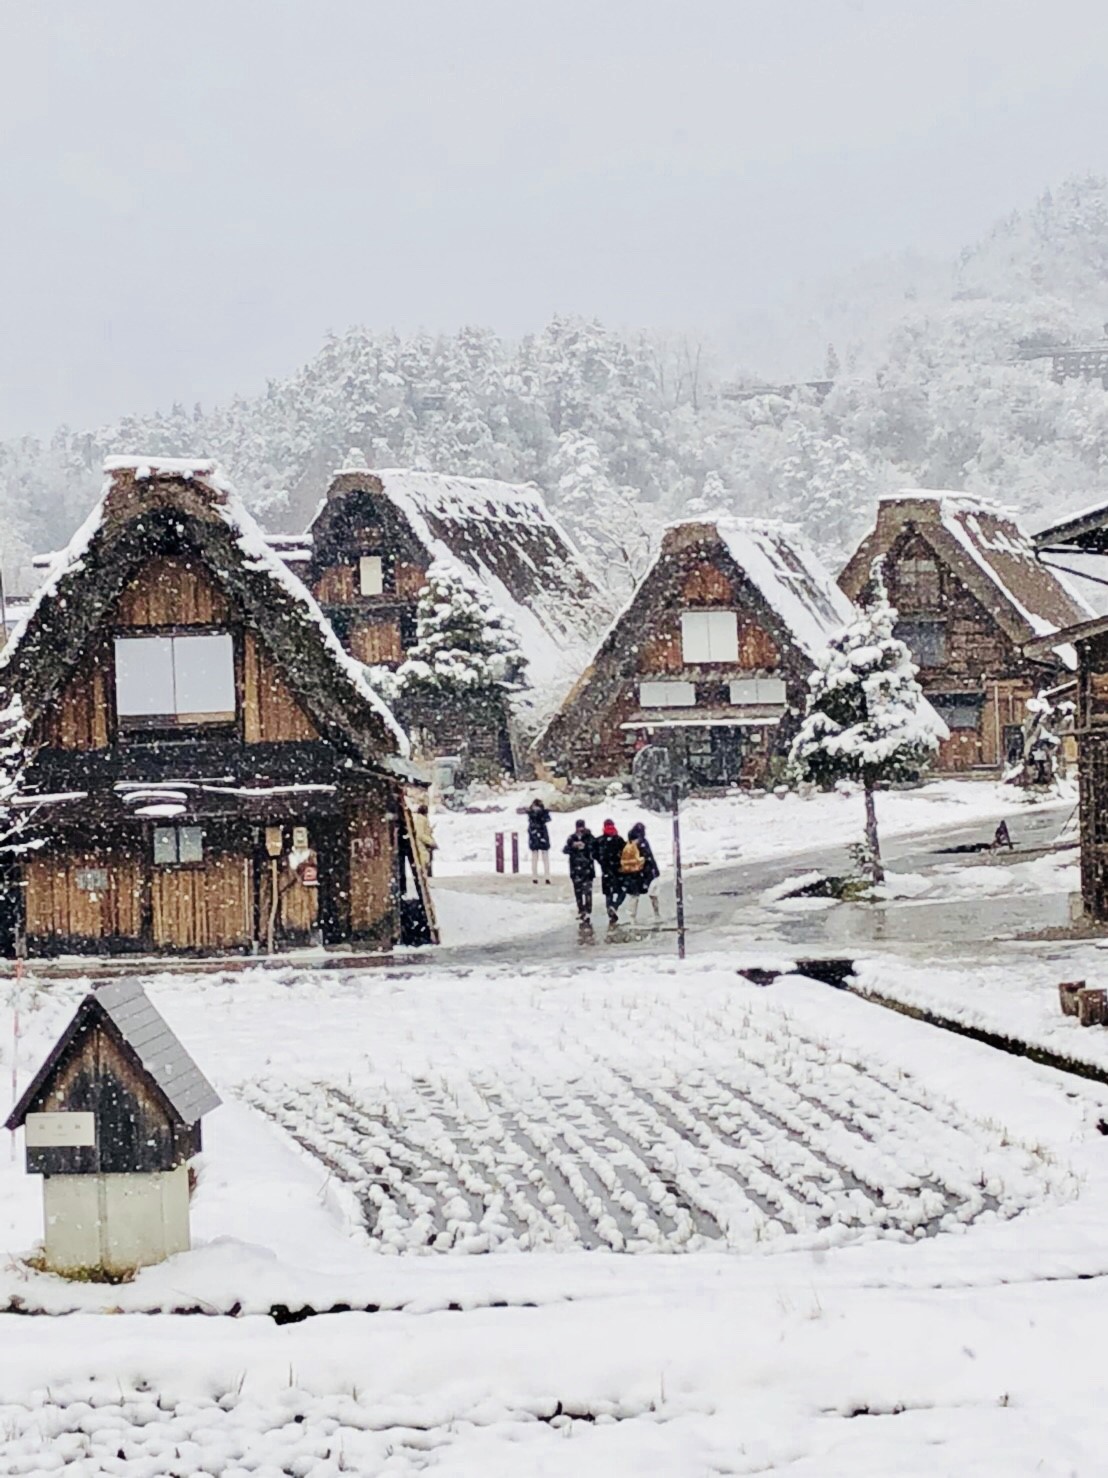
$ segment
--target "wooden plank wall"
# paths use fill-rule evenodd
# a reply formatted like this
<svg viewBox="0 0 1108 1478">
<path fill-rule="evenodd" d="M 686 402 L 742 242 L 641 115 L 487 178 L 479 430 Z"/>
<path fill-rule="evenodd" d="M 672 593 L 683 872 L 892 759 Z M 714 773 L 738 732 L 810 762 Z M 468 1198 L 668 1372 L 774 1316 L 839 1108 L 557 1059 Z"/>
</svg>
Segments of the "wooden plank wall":
<svg viewBox="0 0 1108 1478">
<path fill-rule="evenodd" d="M 252 633 L 246 633 L 243 645 L 243 713 L 245 743 L 311 741 L 319 738 L 318 730 L 288 688 L 277 666 Z"/>
<path fill-rule="evenodd" d="M 378 933 L 392 939 L 396 937 L 396 902 L 395 894 L 397 830 L 396 821 L 385 814 L 387 807 L 379 802 L 369 802 L 374 808 L 354 813 L 350 818 L 350 897 L 351 929 L 354 934 Z"/>
<path fill-rule="evenodd" d="M 226 853 L 210 855 L 202 866 L 183 868 L 154 868 L 152 885 L 153 941 L 156 948 L 232 950 L 249 944 L 253 934 L 253 914 L 249 859 L 240 854 Z"/>
<path fill-rule="evenodd" d="M 101 640 L 82 661 L 63 688 L 59 697 L 38 722 L 36 740 L 47 747 L 77 750 L 91 750 L 106 747 L 109 742 L 109 724 L 110 706 L 109 681 L 114 668 L 110 642 Z"/>
<path fill-rule="evenodd" d="M 404 653 L 399 624 L 396 619 L 362 621 L 353 626 L 349 634 L 348 645 L 351 654 L 360 661 L 369 665 L 402 661 Z"/>
<path fill-rule="evenodd" d="M 26 929 L 29 938 L 44 940 L 51 938 L 97 940 L 141 937 L 142 865 L 138 854 L 77 852 L 64 854 L 31 855 L 24 865 L 26 885 Z M 102 893 L 92 893 L 77 888 L 77 872 L 94 867 L 107 872 L 107 889 Z"/>
<path fill-rule="evenodd" d="M 278 896 L 277 935 L 307 935 L 317 926 L 319 915 L 319 888 L 306 886 L 292 877 L 284 859 L 280 859 L 278 873 Z M 272 869 L 268 857 L 258 871 L 258 903 L 259 937 L 265 941 L 271 900 Z"/>
<path fill-rule="evenodd" d="M 359 600 L 358 575 L 356 562 L 347 561 L 343 563 L 329 566 L 322 571 L 315 585 L 314 593 L 318 601 L 324 605 L 353 605 Z"/>
<path fill-rule="evenodd" d="M 232 618 L 229 602 L 203 566 L 190 564 L 178 559 L 152 559 L 137 572 L 120 597 L 114 617 L 115 625 L 136 627 L 224 624 Z"/>
</svg>

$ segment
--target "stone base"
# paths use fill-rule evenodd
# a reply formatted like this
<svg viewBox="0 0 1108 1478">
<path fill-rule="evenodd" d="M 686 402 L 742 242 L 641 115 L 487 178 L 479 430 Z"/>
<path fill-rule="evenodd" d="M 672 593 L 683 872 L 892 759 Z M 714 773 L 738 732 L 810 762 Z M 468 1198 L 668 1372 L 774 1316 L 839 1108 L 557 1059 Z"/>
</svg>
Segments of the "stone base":
<svg viewBox="0 0 1108 1478">
<path fill-rule="evenodd" d="M 45 1268 L 63 1274 L 98 1271 L 115 1277 L 124 1275 L 190 1248 L 188 1165 L 182 1165 L 171 1171 L 145 1174 L 53 1175 L 44 1177 L 44 1226 Z"/>
</svg>

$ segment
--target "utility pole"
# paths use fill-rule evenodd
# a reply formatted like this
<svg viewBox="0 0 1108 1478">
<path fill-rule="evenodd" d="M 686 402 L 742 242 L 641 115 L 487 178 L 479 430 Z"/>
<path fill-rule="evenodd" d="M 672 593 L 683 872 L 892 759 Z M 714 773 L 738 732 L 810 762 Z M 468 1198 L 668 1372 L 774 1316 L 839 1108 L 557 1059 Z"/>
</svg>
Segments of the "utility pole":
<svg viewBox="0 0 1108 1478">
<path fill-rule="evenodd" d="M 678 954 L 679 959 L 685 959 L 686 949 L 685 922 L 679 810 L 680 800 L 680 787 L 675 784 L 671 791 L 673 836 L 673 856 Z"/>
</svg>

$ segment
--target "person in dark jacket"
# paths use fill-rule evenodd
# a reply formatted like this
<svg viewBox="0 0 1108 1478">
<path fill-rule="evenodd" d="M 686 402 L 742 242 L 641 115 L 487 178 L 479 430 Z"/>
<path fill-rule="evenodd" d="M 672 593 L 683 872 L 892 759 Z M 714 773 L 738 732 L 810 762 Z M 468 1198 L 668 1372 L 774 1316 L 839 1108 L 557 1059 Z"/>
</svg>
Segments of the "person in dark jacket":
<svg viewBox="0 0 1108 1478">
<path fill-rule="evenodd" d="M 590 923 L 593 904 L 593 882 L 595 875 L 595 852 L 596 840 L 582 818 L 575 823 L 575 828 L 562 850 L 569 859 L 569 869 L 580 921 L 584 923 Z"/>
<path fill-rule="evenodd" d="M 615 923 L 618 918 L 618 910 L 626 895 L 620 865 L 625 842 L 611 819 L 606 819 L 603 824 L 602 833 L 596 840 L 596 857 L 601 873 L 601 885 L 605 900 L 609 922 Z"/>
<path fill-rule="evenodd" d="M 540 858 L 543 864 L 546 885 L 550 885 L 550 847 L 549 824 L 551 820 L 551 814 L 542 801 L 535 797 L 526 811 L 528 827 L 528 843 L 531 859 L 532 881 L 537 885 Z"/>
<path fill-rule="evenodd" d="M 637 822 L 630 829 L 621 864 L 621 868 L 626 892 L 631 900 L 630 918 L 632 922 L 636 921 L 640 899 L 645 895 L 650 898 L 655 920 L 660 920 L 660 905 L 658 895 L 659 868 L 646 835 L 644 822 Z"/>
</svg>

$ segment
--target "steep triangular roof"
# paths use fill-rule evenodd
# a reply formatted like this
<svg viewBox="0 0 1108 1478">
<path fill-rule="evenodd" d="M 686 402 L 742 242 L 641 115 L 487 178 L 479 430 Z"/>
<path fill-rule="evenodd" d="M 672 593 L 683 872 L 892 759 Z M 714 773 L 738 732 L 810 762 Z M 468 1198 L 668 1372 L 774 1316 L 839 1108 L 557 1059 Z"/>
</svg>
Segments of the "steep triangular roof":
<svg viewBox="0 0 1108 1478">
<path fill-rule="evenodd" d="M 765 626 L 781 651 L 792 647 L 813 663 L 827 640 L 856 616 L 856 610 L 799 532 L 790 525 L 772 521 L 718 517 L 713 521 L 690 521 L 672 525 L 665 531 L 658 553 L 628 603 L 606 632 L 592 659 L 533 746 L 533 753 L 543 757 L 557 750 L 574 727 L 577 707 L 593 684 L 605 690 L 632 675 L 635 648 L 648 633 L 651 615 L 675 599 L 692 561 L 711 557 L 749 594 L 751 611 Z"/>
<path fill-rule="evenodd" d="M 100 499 L 67 548 L 59 553 L 0 657 L 0 690 L 18 694 L 31 721 L 51 703 L 137 569 L 158 554 L 186 552 L 198 560 L 262 640 L 291 691 L 324 735 L 364 763 L 390 770 L 407 771 L 408 739 L 385 704 L 369 685 L 363 667 L 345 652 L 312 595 L 267 543 L 260 529 L 212 462 L 177 459 L 111 458 L 105 465 L 106 480 Z"/>
<path fill-rule="evenodd" d="M 135 979 L 106 983 L 84 998 L 71 1021 L 8 1116 L 5 1127 L 12 1131 L 22 1126 L 44 1086 L 63 1061 L 69 1049 L 90 1026 L 102 1025 L 151 1079 L 169 1111 L 183 1126 L 190 1127 L 222 1102 L 219 1097 Z"/>
<path fill-rule="evenodd" d="M 983 500 L 955 492 L 911 490 L 879 500 L 877 523 L 842 571 L 839 584 L 855 599 L 868 581 L 874 559 L 887 553 L 902 533 L 910 527 L 931 546 L 1017 647 L 1090 618 L 1092 610 L 1078 593 L 1054 571 L 1039 562 L 1032 542 L 1009 511 Z M 1073 650 L 1060 642 L 1055 652 L 1066 665 L 1073 666 Z"/>
<path fill-rule="evenodd" d="M 534 486 L 406 469 L 371 470 L 353 465 L 336 472 L 310 526 L 316 532 L 349 497 L 364 493 L 384 496 L 404 519 L 431 559 L 457 566 L 486 590 L 492 600 L 515 623 L 528 664 L 530 682 L 538 689 L 561 684 L 561 690 L 580 667 L 597 632 L 603 601 L 588 567 L 574 543 L 549 510 L 542 492 Z"/>
</svg>

